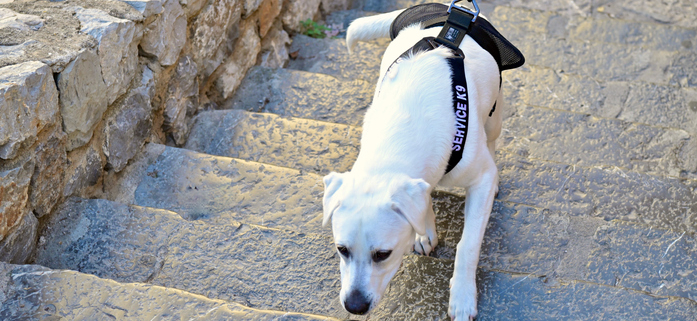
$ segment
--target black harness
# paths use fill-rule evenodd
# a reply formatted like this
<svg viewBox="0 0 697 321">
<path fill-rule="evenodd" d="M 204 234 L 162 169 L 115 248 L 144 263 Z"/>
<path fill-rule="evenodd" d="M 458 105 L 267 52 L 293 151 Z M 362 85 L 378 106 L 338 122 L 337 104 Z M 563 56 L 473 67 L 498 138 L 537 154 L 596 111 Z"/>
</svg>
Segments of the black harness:
<svg viewBox="0 0 697 321">
<path fill-rule="evenodd" d="M 464 65 L 465 56 L 459 46 L 467 34 L 484 49 L 492 55 L 498 66 L 500 76 L 502 71 L 519 67 L 523 65 L 525 60 L 521 52 L 507 40 L 485 19 L 478 19 L 478 13 L 454 5 L 454 0 L 450 7 L 436 3 L 419 5 L 406 9 L 393 21 L 390 31 L 390 36 L 392 40 L 406 27 L 417 24 L 423 29 L 439 26 L 443 26 L 438 37 L 427 37 L 422 39 L 398 58 L 393 64 L 400 60 L 419 52 L 429 51 L 442 46 L 450 48 L 455 56 L 447 58 L 451 71 L 453 108 L 456 118 L 456 130 L 450 158 L 445 173 L 449 173 L 462 158 L 469 120 L 469 105 Z M 496 109 L 496 101 L 490 112 L 490 117 Z"/>
</svg>

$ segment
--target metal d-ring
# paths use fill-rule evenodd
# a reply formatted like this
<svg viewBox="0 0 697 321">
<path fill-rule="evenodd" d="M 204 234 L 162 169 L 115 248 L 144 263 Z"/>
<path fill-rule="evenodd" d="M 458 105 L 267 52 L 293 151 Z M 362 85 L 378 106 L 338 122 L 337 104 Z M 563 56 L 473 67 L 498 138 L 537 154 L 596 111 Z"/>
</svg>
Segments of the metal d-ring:
<svg viewBox="0 0 697 321">
<path fill-rule="evenodd" d="M 453 0 L 450 5 L 447 11 L 449 13 L 450 13 L 452 8 L 455 8 L 461 11 L 463 11 L 473 15 L 472 22 L 473 23 L 475 22 L 478 17 L 480 10 L 476 1 L 477 0 L 469 0 L 467 1 L 472 2 L 473 5 L 475 10 L 474 12 L 464 7 L 458 6 L 454 4 L 462 0 Z"/>
</svg>

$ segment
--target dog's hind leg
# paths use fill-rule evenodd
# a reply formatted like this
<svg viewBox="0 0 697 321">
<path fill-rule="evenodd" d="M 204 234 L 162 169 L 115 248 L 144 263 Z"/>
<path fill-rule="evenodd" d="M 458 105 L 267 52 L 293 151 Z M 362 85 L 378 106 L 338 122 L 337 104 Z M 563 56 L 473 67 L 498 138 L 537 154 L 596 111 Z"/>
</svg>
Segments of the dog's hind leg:
<svg viewBox="0 0 697 321">
<path fill-rule="evenodd" d="M 428 256 L 433 249 L 437 246 L 438 240 L 436 230 L 435 218 L 435 214 L 433 210 L 432 200 L 429 194 L 429 197 L 426 216 L 426 235 L 422 235 L 416 234 L 414 246 L 414 250 L 420 254 Z"/>
</svg>

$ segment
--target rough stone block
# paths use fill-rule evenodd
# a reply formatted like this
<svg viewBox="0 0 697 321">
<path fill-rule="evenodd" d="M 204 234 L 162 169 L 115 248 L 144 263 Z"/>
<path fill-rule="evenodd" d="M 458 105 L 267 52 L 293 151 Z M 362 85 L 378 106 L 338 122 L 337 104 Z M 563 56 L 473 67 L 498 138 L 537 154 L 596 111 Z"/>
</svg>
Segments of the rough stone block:
<svg viewBox="0 0 697 321">
<path fill-rule="evenodd" d="M 312 19 L 318 11 L 321 0 L 291 0 L 286 2 L 286 9 L 282 16 L 282 20 L 285 28 L 296 32 L 300 32 L 300 22 L 308 19 Z"/>
<path fill-rule="evenodd" d="M 30 257 L 33 253 L 36 246 L 38 223 L 37 218 L 33 215 L 29 209 L 26 209 L 16 229 L 0 240 L 0 261 L 17 264 L 24 264 Z"/>
<path fill-rule="evenodd" d="M 108 104 L 112 103 L 121 95 L 125 93 L 137 67 L 138 58 L 136 26 L 133 21 L 112 17 L 105 12 L 97 9 L 86 9 L 78 8 L 75 15 L 81 22 L 81 32 L 86 33 L 97 39 L 99 43 L 97 52 L 99 56 L 104 82 L 107 86 L 106 93 Z"/>
<path fill-rule="evenodd" d="M 57 121 L 58 105 L 58 95 L 50 68 L 41 62 L 28 62 L 0 68 L 0 159 L 10 159 L 15 157 L 18 150 L 23 143 L 28 144 L 32 143 L 36 136 L 44 127 Z"/>
<path fill-rule="evenodd" d="M 351 5 L 351 0 L 321 0 L 321 6 L 322 10 L 326 13 L 331 12 L 343 10 L 348 10 Z"/>
<path fill-rule="evenodd" d="M 44 20 L 37 16 L 33 15 L 21 14 L 9 9 L 5 8 L 0 8 L 0 29 L 10 28 L 15 29 L 21 31 L 39 30 L 44 24 Z"/>
<path fill-rule="evenodd" d="M 102 77 L 103 73 L 98 55 L 90 50 L 85 50 L 60 73 L 57 83 L 60 93 L 60 101 L 64 130 L 68 135 L 68 151 L 84 145 L 91 139 L 94 127 L 101 119 L 108 106 L 108 100 L 106 93 L 108 89 Z"/>
<path fill-rule="evenodd" d="M 260 5 L 258 17 L 259 21 L 259 31 L 260 37 L 264 38 L 267 34 L 269 30 L 273 25 L 276 20 L 276 18 L 280 13 L 282 9 L 283 4 L 281 0 L 266 0 Z"/>
<path fill-rule="evenodd" d="M 31 181 L 30 203 L 36 216 L 39 218 L 45 215 L 50 214 L 55 205 L 61 198 L 65 180 L 63 171 L 67 168 L 66 140 L 66 136 L 60 129 L 56 129 L 54 133 L 49 136 L 48 140 L 40 142 L 35 149 L 36 166 Z"/>
<path fill-rule="evenodd" d="M 239 4 L 241 0 L 223 0 L 211 2 L 211 5 L 206 6 L 191 24 L 192 57 L 204 78 L 208 77 L 213 71 L 217 69 L 221 62 L 228 57 L 231 50 L 222 50 L 225 52 L 219 53 L 220 46 L 229 42 L 231 46 L 237 37 L 237 26 L 241 18 L 242 6 Z"/>
<path fill-rule="evenodd" d="M 189 132 L 189 127 L 187 115 L 192 116 L 197 109 L 199 104 L 198 98 L 199 88 L 199 84 L 196 76 L 198 72 L 197 66 L 193 59 L 188 56 L 183 56 L 179 61 L 174 75 L 170 80 L 167 93 L 168 95 L 165 102 L 164 119 L 164 128 L 177 145 L 184 144 Z"/>
<path fill-rule="evenodd" d="M 142 14 L 144 19 L 147 19 L 152 16 L 163 12 L 163 6 L 162 1 L 158 0 L 120 0 L 130 5 Z"/>
<path fill-rule="evenodd" d="M 243 17 L 247 17 L 256 11 L 264 0 L 244 0 L 243 7 L 243 14 L 242 12 Z"/>
<path fill-rule="evenodd" d="M 162 66 L 167 66 L 174 64 L 177 60 L 181 51 L 185 44 L 186 40 L 186 35 L 187 19 L 178 0 L 167 0 L 164 4 L 164 9 L 161 15 L 145 28 L 142 40 L 140 44 L 141 49 L 146 53 L 156 57 Z"/>
<path fill-rule="evenodd" d="M 187 18 L 189 18 L 199 13 L 199 12 L 207 2 L 206 0 L 179 0 L 179 2 L 182 6 Z"/>
<path fill-rule="evenodd" d="M 139 152 L 150 132 L 152 125 L 151 115 L 152 111 L 150 92 L 154 84 L 152 71 L 144 66 L 143 77 L 140 87 L 132 89 L 124 100 L 123 99 L 115 109 L 115 112 L 106 119 L 105 138 L 103 149 L 105 155 L 106 155 L 109 166 L 117 172 L 121 171 L 127 164 L 129 160 Z"/>
<path fill-rule="evenodd" d="M 215 81 L 215 88 L 216 93 L 208 96 L 213 99 L 217 99 L 221 102 L 231 97 L 235 90 L 239 85 L 244 77 L 248 69 L 252 67 L 256 62 L 257 56 L 261 49 L 261 42 L 256 30 L 255 24 L 250 21 L 246 21 L 241 27 L 241 34 L 235 45 L 233 55 L 219 68 L 222 68 Z"/>
<path fill-rule="evenodd" d="M 27 207 L 29 195 L 29 190 L 31 177 L 34 170 L 35 163 L 30 155 L 24 157 L 0 169 L 0 240 L 2 240 L 18 226 L 22 221 L 23 216 L 30 212 Z"/>
<path fill-rule="evenodd" d="M 285 66 L 289 59 L 289 54 L 288 50 L 291 40 L 288 34 L 282 29 L 274 27 L 269 32 L 266 37 L 262 40 L 261 47 L 262 54 L 260 64 L 262 66 L 272 68 L 281 68 Z"/>
<path fill-rule="evenodd" d="M 88 146 L 87 148 L 76 150 L 68 154 L 69 167 L 65 171 L 65 186 L 63 190 L 63 196 L 66 197 L 74 195 L 79 195 L 85 188 L 96 185 L 102 176 L 103 172 L 103 165 L 101 156 L 98 150 L 93 146 Z"/>
</svg>

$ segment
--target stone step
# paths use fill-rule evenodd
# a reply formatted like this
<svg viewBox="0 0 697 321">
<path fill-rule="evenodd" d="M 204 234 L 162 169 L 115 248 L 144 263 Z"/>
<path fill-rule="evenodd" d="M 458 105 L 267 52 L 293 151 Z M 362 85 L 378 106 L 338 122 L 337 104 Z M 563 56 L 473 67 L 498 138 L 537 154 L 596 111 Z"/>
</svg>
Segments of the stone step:
<svg viewBox="0 0 697 321">
<path fill-rule="evenodd" d="M 509 273 L 504 271 L 480 268 L 477 275 L 478 287 L 478 320 L 656 320 L 670 319 L 681 320 L 693 320 L 697 312 L 697 303 L 691 299 L 652 295 L 620 287 L 600 285 L 590 282 L 556 279 L 551 275 Z M 449 298 L 449 282 L 453 265 L 451 261 L 411 256 L 406 259 L 386 293 L 383 301 L 370 316 L 370 320 L 448 320 L 447 305 Z"/>
<path fill-rule="evenodd" d="M 210 224 L 182 219 L 177 213 L 164 210 L 124 205 L 106 200 L 73 198 L 63 203 L 41 233 L 42 241 L 37 250 L 35 263 L 55 269 L 70 269 L 125 283 L 137 282 L 184 290 L 210 298 L 236 302 L 255 309 L 266 309 L 345 316 L 338 304 L 339 271 L 337 257 L 330 237 L 298 232 L 290 232 L 229 221 L 225 224 Z"/>
<path fill-rule="evenodd" d="M 202 112 L 197 116 L 185 148 L 207 154 L 237 158 L 318 173 L 327 174 L 331 171 L 345 171 L 351 167 L 359 150 L 361 129 L 358 127 L 298 118 L 285 118 L 274 114 L 252 113 L 240 110 Z"/>
<path fill-rule="evenodd" d="M 503 86 L 508 94 L 507 101 L 515 102 L 505 107 L 504 133 L 499 140 L 499 148 L 533 158 L 586 166 L 612 166 L 659 175 L 692 178 L 697 177 L 697 143 L 689 131 L 609 118 L 589 116 L 588 112 L 605 113 L 597 109 L 589 109 L 585 104 L 597 106 L 591 99 L 575 104 L 576 108 L 560 107 L 572 105 L 567 103 L 582 95 L 584 88 L 573 80 L 569 83 L 555 82 L 555 76 L 542 69 L 530 67 L 529 71 L 518 72 L 513 80 L 516 85 L 534 83 L 535 79 L 545 77 L 550 83 L 554 82 L 559 90 L 569 94 L 548 108 L 533 106 L 544 101 L 536 93 L 550 89 L 542 86 L 531 85 L 532 89 L 511 90 L 511 86 Z M 331 90 L 324 86 L 306 85 L 313 75 L 296 71 L 256 68 L 243 82 L 244 89 L 238 91 L 228 107 L 259 112 L 257 101 L 267 99 L 271 102 L 260 111 L 295 117 L 317 119 L 330 122 L 353 125 L 362 123 L 363 114 L 370 101 L 371 90 L 367 84 L 356 89 L 355 82 L 344 82 L 333 79 L 332 86 L 339 88 L 337 95 L 345 99 L 337 103 Z M 655 105 L 645 104 L 646 113 L 628 108 L 623 114 L 630 115 L 634 113 L 640 121 L 654 114 Z M 274 84 L 283 84 L 283 88 L 278 88 L 272 94 L 255 88 L 272 88 Z M 337 104 L 350 108 L 348 112 L 343 113 L 332 107 Z M 606 90 L 599 89 L 589 97 L 596 97 Z M 652 87 L 644 87 L 638 91 L 648 94 Z M 686 113 L 673 112 L 676 120 Z M 691 128 L 695 122 L 687 122 L 682 127 Z M 354 95 L 348 94 L 352 85 Z M 562 110 L 567 109 L 575 109 L 570 112 Z M 289 94 L 283 98 L 284 92 Z"/>
<path fill-rule="evenodd" d="M 272 69 L 261 67 L 253 67 L 247 74 L 233 97 L 222 108 L 227 109 L 240 109 L 258 112 L 268 112 L 281 115 L 328 121 L 336 123 L 355 125 L 361 125 L 363 115 L 372 101 L 375 83 L 362 80 L 353 80 L 343 81 L 328 75 L 283 69 Z"/>
<path fill-rule="evenodd" d="M 690 233 L 675 248 L 680 253 L 686 252 L 688 257 L 697 256 L 690 248 L 695 228 L 694 191 L 697 186 L 695 181 L 655 177 L 644 174 L 619 172 L 611 168 L 589 168 L 527 160 L 511 154 L 500 153 L 501 181 L 499 199 L 494 208 L 488 234 L 485 238 L 482 255 L 485 266 L 523 273 L 556 273 L 561 276 L 587 281 L 597 273 L 592 267 L 629 265 L 647 267 L 656 262 L 665 266 L 661 282 L 670 284 L 660 288 L 661 283 L 647 276 L 641 281 L 632 282 L 633 274 L 626 278 L 625 286 L 647 291 L 666 291 L 672 295 L 684 294 L 694 296 L 690 289 L 697 281 L 697 275 L 681 275 L 675 271 L 692 262 L 675 263 L 660 252 L 682 232 Z M 174 148 L 149 145 L 152 162 L 138 184 L 131 204 L 169 209 L 190 220 L 202 220 L 215 225 L 236 221 L 271 227 L 330 236 L 329 228 L 321 228 L 321 176 L 284 168 L 201 154 Z M 436 255 L 442 258 L 453 258 L 464 225 L 463 216 L 464 197 L 437 191 L 434 198 L 440 242 Z M 638 246 L 623 261 L 598 261 L 594 253 L 608 248 L 608 241 L 598 238 L 598 230 L 618 228 L 624 222 L 639 222 L 647 225 L 631 225 L 625 234 L 655 236 L 642 242 L 657 244 L 653 253 Z M 614 249 L 621 249 L 628 244 L 617 241 L 609 245 Z M 628 274 L 623 271 L 613 270 L 605 275 Z M 615 232 L 612 237 L 622 239 L 622 233 Z M 256 172 L 261 170 L 269 179 Z"/>
<path fill-rule="evenodd" d="M 679 148 L 681 139 L 672 142 L 668 135 L 653 127 L 627 126 L 620 121 L 604 122 L 594 118 L 570 113 L 559 113 L 562 117 L 541 108 L 530 108 L 528 117 L 522 112 L 511 118 L 520 117 L 534 121 L 507 121 L 505 128 L 513 128 L 500 139 L 497 161 L 500 172 L 500 200 L 553 210 L 577 216 L 637 222 L 664 229 L 696 233 L 697 209 L 693 205 L 697 200 L 697 181 L 664 176 L 673 169 L 663 153 L 672 148 Z M 348 172 L 357 156 L 361 131 L 358 127 L 238 111 L 218 111 L 201 114 L 194 126 L 188 148 L 201 152 L 282 166 L 291 166 L 309 173 L 326 174 L 331 171 Z M 630 164 L 634 170 L 619 167 L 607 164 Z M 652 168 L 656 175 L 647 174 L 640 171 Z M 167 205 L 172 210 L 181 211 L 182 207 Z M 312 198 L 308 196 L 297 198 L 304 201 Z M 164 204 L 140 204 L 163 207 Z M 555 135 L 544 140 L 545 134 Z M 209 205 L 214 209 L 223 205 Z M 163 189 L 158 184 L 153 189 Z M 302 206 L 287 204 L 292 208 Z M 638 157 L 645 157 L 643 164 Z M 592 135 L 604 137 L 599 139 Z"/>
<path fill-rule="evenodd" d="M 5 320 L 153 320 L 170 319 L 203 320 L 338 320 L 330 317 L 298 313 L 254 309 L 235 303 L 205 297 L 176 289 L 147 284 L 133 283 L 121 283 L 74 271 L 64 270 L 54 270 L 35 265 L 12 265 L 0 262 L 0 309 L 0 319 Z"/>
<path fill-rule="evenodd" d="M 294 311 L 327 315 L 343 318 L 348 316 L 338 305 L 339 278 L 338 259 L 330 237 L 286 231 L 233 222 L 224 225 L 185 221 L 170 211 L 123 205 L 104 200 L 86 200 L 74 198 L 63 204 L 41 235 L 43 241 L 37 252 L 37 263 L 56 269 L 71 269 L 122 282 L 141 282 L 184 290 L 211 298 L 237 302 L 253 308 Z M 677 305 L 670 306 L 670 313 L 694 313 L 695 303 L 678 296 L 694 296 L 693 266 L 694 242 L 686 236 L 673 240 L 673 234 L 655 231 L 638 239 L 633 225 L 611 224 L 599 229 L 595 237 L 601 241 L 600 247 L 582 251 L 572 251 L 584 247 L 565 238 L 563 234 L 573 230 L 568 222 L 541 211 L 524 210 L 512 215 L 521 218 L 516 225 L 489 229 L 487 235 L 493 235 L 497 244 L 484 244 L 480 276 L 480 311 L 487 311 L 498 318 L 496 307 L 511 301 L 525 300 L 527 290 L 540 295 L 550 292 L 562 294 L 548 298 L 558 304 L 541 305 L 563 315 L 568 296 L 575 295 L 580 309 L 595 307 L 606 309 L 618 303 L 613 300 L 594 301 L 597 296 L 618 295 L 617 300 L 645 302 L 643 311 L 626 311 L 630 314 L 649 311 L 660 312 L 663 306 L 652 303 L 655 298 L 668 298 Z M 443 315 L 447 310 L 448 281 L 452 273 L 452 260 L 408 255 L 376 313 L 388 319 L 424 320 L 426 315 Z M 627 248 L 648 252 L 644 256 L 618 252 Z M 539 220 L 547 220 L 552 227 L 545 230 Z M 568 284 L 584 285 L 581 289 L 568 288 Z M 509 266 L 511 270 L 490 268 L 489 263 L 496 267 Z M 567 275 L 581 277 L 581 281 L 566 279 Z M 584 267 L 593 274 L 584 276 Z M 497 257 L 488 257 L 492 252 L 499 253 Z M 492 224 L 497 225 L 500 220 L 493 218 Z M 404 316 L 409 310 L 414 316 Z M 660 276 L 653 275 L 656 267 Z M 663 254 L 659 261 L 653 257 Z M 611 282 L 604 285 L 592 282 Z M 540 304 L 533 300 L 531 306 Z M 531 263 L 538 266 L 522 266 Z"/>
<path fill-rule="evenodd" d="M 108 191 L 108 199 L 122 203 L 169 210 L 179 213 L 184 219 L 191 221 L 205 221 L 212 224 L 226 224 L 231 221 L 236 221 L 274 228 L 280 228 L 307 233 L 327 234 L 330 227 L 322 228 L 322 203 L 323 183 L 320 176 L 288 168 L 237 159 L 209 155 L 182 149 L 155 144 L 149 144 L 144 148 L 143 157 L 131 165 L 131 169 L 122 175 L 122 184 Z"/>
<path fill-rule="evenodd" d="M 345 43 L 345 39 L 318 39 L 299 34 L 294 37 L 289 51 L 296 57 L 290 60 L 287 68 L 331 75 L 341 79 L 348 80 L 360 79 L 374 83 L 379 79 L 379 68 L 383 53 L 389 43 L 389 39 L 380 39 L 368 42 L 359 42 L 351 55 L 348 52 Z"/>
</svg>

